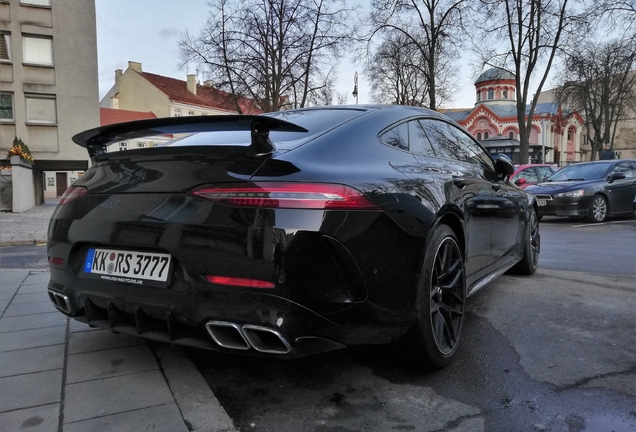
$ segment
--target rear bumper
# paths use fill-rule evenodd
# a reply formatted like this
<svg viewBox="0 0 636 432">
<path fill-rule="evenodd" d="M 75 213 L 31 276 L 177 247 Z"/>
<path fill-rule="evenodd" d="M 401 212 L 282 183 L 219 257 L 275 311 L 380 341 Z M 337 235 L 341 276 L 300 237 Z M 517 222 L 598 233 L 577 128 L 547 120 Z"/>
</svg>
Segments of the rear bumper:
<svg viewBox="0 0 636 432">
<path fill-rule="evenodd" d="M 268 294 L 241 292 L 234 292 L 230 289 L 190 289 L 153 296 L 143 292 L 122 294 L 113 292 L 113 287 L 100 287 L 98 282 L 90 288 L 75 289 L 50 281 L 49 286 L 49 295 L 55 306 L 61 312 L 93 327 L 109 329 L 117 333 L 129 334 L 150 340 L 217 351 L 252 355 L 293 358 L 344 348 L 348 345 L 388 343 L 398 338 L 409 329 L 408 322 L 397 323 L 337 324 L 318 314 L 289 300 Z M 122 287 L 123 290 L 137 290 L 137 287 Z"/>
<path fill-rule="evenodd" d="M 48 254 L 62 264 L 50 264 L 49 294 L 55 306 L 65 314 L 94 326 L 176 344 L 246 354 L 293 357 L 341 348 L 346 345 L 388 343 L 406 332 L 415 319 L 415 290 L 423 239 L 408 234 L 382 212 L 332 212 L 299 210 L 242 210 L 216 206 L 204 201 L 152 195 L 118 196 L 102 206 L 103 198 L 91 196 L 57 209 L 49 228 Z M 165 286 L 140 285 L 88 277 L 84 269 L 89 248 L 168 253 L 175 259 L 170 278 Z M 229 287 L 208 282 L 206 274 L 262 280 L 276 285 L 271 289 Z M 217 340 L 208 325 L 212 322 L 228 323 L 218 329 Z M 259 346 L 258 337 L 272 344 L 273 350 Z M 111 211 L 110 204 L 125 208 L 129 213 Z M 224 346 L 223 337 L 229 338 L 230 344 Z"/>
</svg>

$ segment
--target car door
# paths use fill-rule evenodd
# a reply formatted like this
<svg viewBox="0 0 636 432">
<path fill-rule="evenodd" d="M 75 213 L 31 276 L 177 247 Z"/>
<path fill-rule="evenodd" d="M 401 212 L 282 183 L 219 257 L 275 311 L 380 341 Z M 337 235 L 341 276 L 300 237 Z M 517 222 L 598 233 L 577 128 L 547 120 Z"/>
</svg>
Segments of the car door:
<svg viewBox="0 0 636 432">
<path fill-rule="evenodd" d="M 492 206 L 492 187 L 494 179 L 494 167 L 488 154 L 486 163 L 471 163 L 468 153 L 458 140 L 454 130 L 454 126 L 437 119 L 422 119 L 418 122 L 431 144 L 436 157 L 432 158 L 425 155 L 415 155 L 422 163 L 423 169 L 435 169 L 443 172 L 438 178 L 445 178 L 444 188 L 448 190 L 454 202 L 464 211 L 467 229 L 465 233 L 466 247 L 466 260 L 465 265 L 467 277 L 485 268 L 490 260 L 492 221 L 496 213 Z"/>
<path fill-rule="evenodd" d="M 490 167 L 485 171 L 485 175 L 490 184 L 490 188 L 492 192 L 492 225 L 491 248 L 489 264 L 504 260 L 516 251 L 519 243 L 521 214 L 527 204 L 524 193 L 510 182 L 501 178 L 495 171 L 491 158 L 482 147 L 478 145 L 472 137 L 457 127 L 452 129 L 458 141 L 466 151 L 467 160 L 471 163 L 485 165 L 488 160 Z"/>
<path fill-rule="evenodd" d="M 625 175 L 625 179 L 617 179 L 606 184 L 605 188 L 609 202 L 609 208 L 611 213 L 615 213 L 628 212 L 632 210 L 634 197 L 636 194 L 636 173 L 632 164 L 630 161 L 625 160 L 618 163 L 611 172 L 610 175 L 617 173 L 621 173 Z"/>
</svg>

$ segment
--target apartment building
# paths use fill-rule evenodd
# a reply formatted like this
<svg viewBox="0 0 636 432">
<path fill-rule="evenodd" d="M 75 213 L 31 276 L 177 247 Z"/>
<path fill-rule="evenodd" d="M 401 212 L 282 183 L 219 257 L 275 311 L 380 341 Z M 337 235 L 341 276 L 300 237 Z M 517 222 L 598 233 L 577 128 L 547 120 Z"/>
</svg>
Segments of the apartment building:
<svg viewBox="0 0 636 432">
<path fill-rule="evenodd" d="M 14 205 L 17 197 L 19 210 L 42 203 L 46 191 L 49 195 L 58 196 L 70 182 L 89 167 L 89 158 L 86 151 L 71 141 L 72 136 L 86 129 L 99 126 L 98 85 L 95 5 L 93 0 L 0 0 L 0 165 L 6 165 L 5 157 L 15 137 L 21 138 L 30 150 L 35 162 L 30 168 L 33 172 L 33 197 L 29 198 L 27 193 L 14 194 Z M 25 191 L 23 187 L 16 188 L 14 177 L 13 190 Z"/>
</svg>

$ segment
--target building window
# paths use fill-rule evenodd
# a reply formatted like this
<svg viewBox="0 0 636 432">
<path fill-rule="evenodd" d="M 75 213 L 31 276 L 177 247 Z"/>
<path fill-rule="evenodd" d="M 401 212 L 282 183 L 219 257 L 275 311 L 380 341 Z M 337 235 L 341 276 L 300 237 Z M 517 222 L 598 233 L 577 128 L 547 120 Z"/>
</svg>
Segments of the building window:
<svg viewBox="0 0 636 432">
<path fill-rule="evenodd" d="M 508 133 L 510 139 L 514 139 L 514 132 L 512 131 L 510 131 L 509 134 Z"/>
<path fill-rule="evenodd" d="M 23 36 L 23 56 L 24 54 L 23 62 L 28 64 L 41 65 L 53 65 L 53 46 L 51 37 L 41 36 Z"/>
<path fill-rule="evenodd" d="M 9 93 L 0 93 L 0 121 L 10 121 L 14 120 L 13 111 L 13 94 Z"/>
<path fill-rule="evenodd" d="M 30 5 L 43 6 L 51 6 L 51 0 L 20 0 L 21 5 L 22 4 Z"/>
<path fill-rule="evenodd" d="M 27 123 L 53 124 L 57 123 L 56 106 L 56 100 L 54 96 L 40 95 L 26 95 Z"/>
<path fill-rule="evenodd" d="M 174 112 L 174 116 L 177 117 L 178 117 L 182 116 L 181 109 L 179 108 L 175 108 Z"/>
<path fill-rule="evenodd" d="M 137 148 L 145 148 L 146 146 L 146 142 L 137 142 Z"/>
<path fill-rule="evenodd" d="M 124 141 L 119 143 L 119 151 L 124 151 L 128 149 L 128 143 Z"/>
<path fill-rule="evenodd" d="M 189 111 L 188 114 L 190 116 L 195 116 L 195 111 Z"/>
<path fill-rule="evenodd" d="M 481 99 L 481 93 L 478 91 L 476 95 L 477 102 L 479 102 Z"/>
<path fill-rule="evenodd" d="M 503 92 L 503 98 L 508 99 L 508 89 L 504 89 Z"/>
<path fill-rule="evenodd" d="M 489 137 L 489 132 L 484 132 L 484 139 L 488 139 Z"/>
<path fill-rule="evenodd" d="M 6 32 L 0 32 L 0 61 L 6 61 L 8 62 L 12 60 L 11 49 L 11 42 L 10 33 Z"/>
<path fill-rule="evenodd" d="M 573 131 L 570 127 L 570 129 L 568 129 L 567 136 L 567 140 L 570 141 L 573 139 Z"/>
<path fill-rule="evenodd" d="M 478 132 L 477 135 L 477 140 L 481 141 L 482 137 L 482 133 L 480 132 Z"/>
<path fill-rule="evenodd" d="M 494 89 L 490 88 L 492 89 L 488 89 L 488 99 L 490 100 L 494 99 Z"/>
</svg>

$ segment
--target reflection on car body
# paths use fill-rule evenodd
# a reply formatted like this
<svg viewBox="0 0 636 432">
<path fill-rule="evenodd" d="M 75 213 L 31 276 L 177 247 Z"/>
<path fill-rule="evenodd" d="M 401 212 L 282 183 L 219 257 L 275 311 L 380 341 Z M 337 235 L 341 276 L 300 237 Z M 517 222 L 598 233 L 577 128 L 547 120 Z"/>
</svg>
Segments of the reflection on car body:
<svg viewBox="0 0 636 432">
<path fill-rule="evenodd" d="M 514 168 L 506 157 L 493 160 L 470 135 L 443 115 L 415 107 L 358 105 L 294 110 L 258 116 L 219 116 L 144 120 L 85 131 L 74 138 L 94 158 L 92 167 L 66 191 L 52 217 L 47 242 L 50 267 L 49 295 L 59 311 L 91 325 L 161 341 L 225 352 L 292 358 L 360 344 L 382 344 L 405 338 L 414 357 L 429 366 L 440 367 L 452 360 L 459 345 L 467 297 L 504 272 L 535 273 L 540 241 L 535 198 L 508 182 Z M 138 136 L 144 132 L 179 135 L 179 140 L 157 147 L 104 154 L 103 147 L 123 136 Z"/>
</svg>

